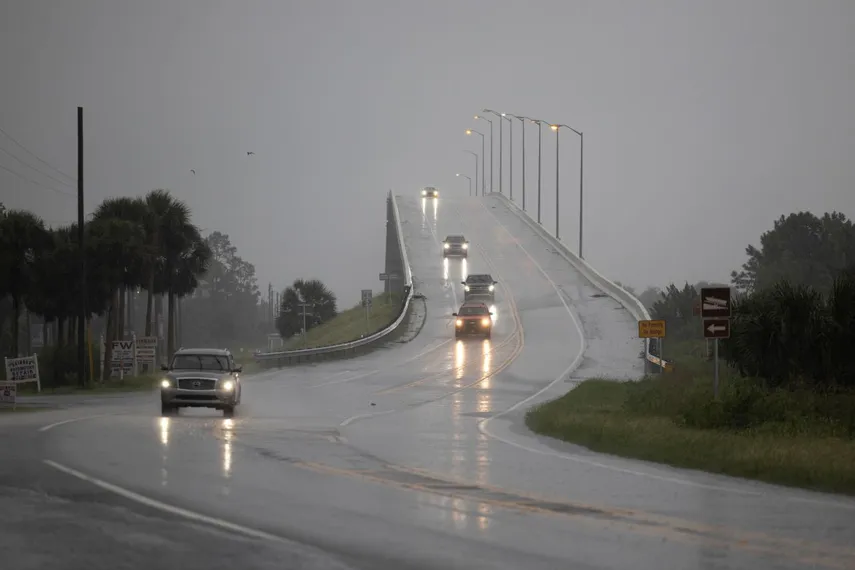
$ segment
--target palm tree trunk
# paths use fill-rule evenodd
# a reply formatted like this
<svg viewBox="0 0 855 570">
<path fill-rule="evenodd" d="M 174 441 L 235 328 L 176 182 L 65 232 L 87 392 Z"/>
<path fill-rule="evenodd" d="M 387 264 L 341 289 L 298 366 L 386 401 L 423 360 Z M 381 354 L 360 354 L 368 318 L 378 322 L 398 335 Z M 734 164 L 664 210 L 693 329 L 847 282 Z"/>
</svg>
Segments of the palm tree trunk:
<svg viewBox="0 0 855 570">
<path fill-rule="evenodd" d="M 125 322 L 126 300 L 126 289 L 124 285 L 119 288 L 118 295 L 119 301 L 117 315 L 117 323 L 116 340 L 125 340 Z"/>
<path fill-rule="evenodd" d="M 170 360 L 175 351 L 175 295 L 171 290 L 168 294 L 168 313 L 167 336 L 167 344 L 168 350 L 167 355 L 167 359 Z"/>
<path fill-rule="evenodd" d="M 42 339 L 43 347 L 47 349 L 49 342 L 49 329 L 52 325 L 52 321 L 49 322 L 47 319 L 43 319 L 42 335 Z"/>
<path fill-rule="evenodd" d="M 64 327 L 65 323 L 65 317 L 59 317 L 56 324 L 57 332 L 56 338 L 57 346 L 63 346 L 65 342 L 65 331 Z"/>
<path fill-rule="evenodd" d="M 105 340 L 105 353 L 103 362 L 102 377 L 102 382 L 106 382 L 110 377 L 111 373 L 112 355 L 112 341 L 115 335 L 116 315 L 116 309 L 118 292 L 116 289 L 111 295 L 107 310 L 107 318 L 106 331 L 104 336 Z"/>
<path fill-rule="evenodd" d="M 26 339 L 24 344 L 25 350 L 25 354 L 29 355 L 32 354 L 32 316 L 28 308 L 25 303 L 24 309 L 25 317 L 25 337 Z"/>
<path fill-rule="evenodd" d="M 152 336 L 152 319 L 154 291 L 154 271 L 152 270 L 148 278 L 146 309 L 145 334 L 146 338 Z"/>
<path fill-rule="evenodd" d="M 16 295 L 13 295 L 13 311 L 12 334 L 12 353 L 13 357 L 18 357 L 20 345 L 19 343 L 20 323 L 19 324 L 20 319 L 21 303 L 20 296 Z"/>
</svg>

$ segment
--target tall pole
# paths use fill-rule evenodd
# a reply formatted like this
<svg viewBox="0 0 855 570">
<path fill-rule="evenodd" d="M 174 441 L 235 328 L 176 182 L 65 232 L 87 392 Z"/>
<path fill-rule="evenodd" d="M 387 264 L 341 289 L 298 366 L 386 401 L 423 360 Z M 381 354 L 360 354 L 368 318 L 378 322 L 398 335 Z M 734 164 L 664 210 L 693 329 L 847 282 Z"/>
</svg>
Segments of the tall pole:
<svg viewBox="0 0 855 570">
<path fill-rule="evenodd" d="M 79 311 L 77 331 L 78 340 L 77 349 L 77 366 L 78 382 L 81 387 L 86 386 L 85 369 L 86 318 L 87 293 L 86 264 L 84 233 L 84 167 L 83 124 L 83 107 L 77 107 L 78 167 L 78 194 L 77 199 L 78 229 L 78 239 L 80 259 L 80 288 Z"/>
<path fill-rule="evenodd" d="M 583 257 L 583 174 L 584 142 L 583 133 L 579 131 L 580 141 L 580 178 L 579 201 L 579 256 L 581 260 Z"/>
<path fill-rule="evenodd" d="M 475 157 L 475 186 L 477 190 L 478 184 L 478 155 L 476 152 L 468 150 L 464 150 L 464 152 L 471 154 Z"/>
<path fill-rule="evenodd" d="M 537 214 L 537 221 L 539 225 L 541 222 L 541 162 L 542 140 L 542 121 L 537 121 L 539 131 L 538 134 L 538 164 L 537 193 L 538 197 Z"/>
<path fill-rule="evenodd" d="M 491 194 L 494 190 L 493 179 L 494 172 L 493 161 L 494 150 L 493 133 L 493 120 L 488 120 L 490 124 L 490 138 L 491 144 L 490 149 L 491 147 L 490 164 L 491 168 L 490 173 L 491 174 L 490 179 Z"/>
<path fill-rule="evenodd" d="M 516 118 L 520 120 L 522 124 L 522 207 L 523 211 L 526 211 L 526 177 L 525 170 L 526 166 L 525 149 L 525 125 L 526 117 L 516 116 Z"/>
<path fill-rule="evenodd" d="M 493 179 L 494 173 L 493 160 L 494 150 L 493 127 L 493 121 L 485 117 L 478 115 L 473 116 L 477 120 L 483 120 L 489 122 L 490 126 L 490 186 L 491 194 L 494 190 Z M 483 175 L 486 158 L 482 143 L 482 196 L 485 195 L 486 178 Z"/>
<path fill-rule="evenodd" d="M 559 166 L 560 162 L 559 157 L 559 148 L 560 128 L 557 126 L 552 126 L 556 133 L 556 184 L 555 191 L 556 209 L 555 213 L 556 227 L 556 238 L 560 240 L 559 223 L 559 173 L 560 171 Z"/>
<path fill-rule="evenodd" d="M 485 150 L 485 136 L 482 134 L 480 132 L 482 141 L 481 164 L 481 196 L 484 196 L 485 192 L 485 174 L 484 176 L 485 168 L 485 157 L 486 159 Z M 476 188 L 476 196 L 477 194 L 477 186 Z"/>
<path fill-rule="evenodd" d="M 469 176 L 458 173 L 455 175 L 458 177 L 462 177 L 466 178 L 469 182 L 469 195 L 472 196 L 472 180 Z M 476 193 L 477 191 L 477 185 L 476 187 Z"/>
<path fill-rule="evenodd" d="M 513 198 L 513 124 L 512 119 L 504 114 L 502 114 L 502 118 L 507 120 L 509 123 L 510 132 L 509 145 L 509 197 L 512 202 Z"/>
<path fill-rule="evenodd" d="M 500 142 L 499 171 L 499 181 L 500 193 L 503 193 L 503 119 L 503 115 L 491 109 L 483 109 L 483 112 L 493 114 L 499 119 L 500 125 Z M 492 168 L 492 139 L 491 141 L 491 170 Z M 492 120 L 491 122 L 491 138 L 492 136 Z M 492 179 L 490 184 L 492 185 Z M 493 191 L 492 186 L 491 191 Z M 492 171 L 491 176 L 492 178 Z"/>
</svg>

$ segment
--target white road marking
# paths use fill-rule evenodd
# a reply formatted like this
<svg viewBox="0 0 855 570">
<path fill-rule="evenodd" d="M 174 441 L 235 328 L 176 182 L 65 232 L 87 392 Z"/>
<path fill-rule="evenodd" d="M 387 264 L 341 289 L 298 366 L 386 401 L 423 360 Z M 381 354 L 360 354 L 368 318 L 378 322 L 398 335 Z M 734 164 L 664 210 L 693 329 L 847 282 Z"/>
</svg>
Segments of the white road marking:
<svg viewBox="0 0 855 570">
<path fill-rule="evenodd" d="M 349 418 L 340 423 L 338 427 L 345 427 L 358 420 L 365 419 L 388 414 L 396 412 L 398 410 L 386 410 L 386 411 L 356 415 Z"/>
<path fill-rule="evenodd" d="M 39 432 L 46 432 L 56 427 L 71 423 L 92 419 L 116 415 L 114 412 L 110 414 L 104 414 L 92 415 L 74 418 L 69 419 L 56 422 L 43 426 L 38 429 Z"/>
<path fill-rule="evenodd" d="M 205 515 L 153 499 L 86 474 L 51 460 L 46 459 L 42 461 L 47 465 L 59 471 L 83 481 L 90 483 L 102 489 L 143 505 L 196 522 L 203 523 L 221 529 L 241 534 L 248 537 L 271 541 L 286 543 L 291 542 L 282 538 L 266 532 L 247 527 L 221 519 Z"/>
</svg>

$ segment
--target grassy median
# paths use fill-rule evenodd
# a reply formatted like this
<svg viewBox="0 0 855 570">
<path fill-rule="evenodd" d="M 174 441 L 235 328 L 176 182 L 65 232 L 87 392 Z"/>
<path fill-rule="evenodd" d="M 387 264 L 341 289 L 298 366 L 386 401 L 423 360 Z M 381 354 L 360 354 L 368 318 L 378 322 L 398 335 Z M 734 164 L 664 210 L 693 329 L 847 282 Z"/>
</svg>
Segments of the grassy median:
<svg viewBox="0 0 855 570">
<path fill-rule="evenodd" d="M 855 394 L 843 392 L 823 394 L 808 390 L 766 390 L 755 380 L 735 378 L 727 372 L 723 376 L 719 400 L 712 398 L 712 377 L 703 372 L 708 363 L 685 361 L 682 372 L 678 360 L 676 372 L 628 383 L 599 379 L 587 380 L 564 396 L 531 409 L 526 415 L 526 423 L 533 431 L 584 446 L 594 451 L 815 490 L 855 494 Z"/>
<path fill-rule="evenodd" d="M 391 324 L 398 315 L 401 304 L 401 296 L 380 294 L 374 297 L 369 322 L 366 322 L 365 310 L 360 304 L 340 313 L 336 317 L 329 321 L 309 330 L 305 340 L 299 337 L 292 338 L 284 344 L 286 350 L 321 347 L 356 340 L 367 334 L 371 334 Z"/>
</svg>

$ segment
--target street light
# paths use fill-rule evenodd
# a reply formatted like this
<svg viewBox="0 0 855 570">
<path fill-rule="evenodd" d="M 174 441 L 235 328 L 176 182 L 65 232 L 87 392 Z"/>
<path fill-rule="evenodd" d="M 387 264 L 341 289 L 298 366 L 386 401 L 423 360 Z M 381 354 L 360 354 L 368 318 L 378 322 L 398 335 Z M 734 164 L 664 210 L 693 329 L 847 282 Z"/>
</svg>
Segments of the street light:
<svg viewBox="0 0 855 570">
<path fill-rule="evenodd" d="M 544 122 L 542 120 L 530 119 L 530 121 L 538 126 L 538 161 L 537 192 L 538 196 L 537 219 L 539 225 L 541 222 L 541 165 L 542 163 L 541 159 L 542 143 L 542 126 Z"/>
<path fill-rule="evenodd" d="M 579 244 L 578 255 L 582 259 L 583 251 L 583 178 L 583 133 L 565 124 L 554 124 L 550 126 L 552 130 L 556 132 L 556 238 L 560 239 L 558 232 L 558 174 L 559 170 L 558 161 L 558 139 L 559 129 L 562 127 L 569 129 L 580 136 L 580 186 L 579 195 L 580 199 L 579 208 Z"/>
<path fill-rule="evenodd" d="M 509 122 L 510 126 L 509 151 L 509 189 L 510 187 L 509 196 L 510 200 L 513 201 L 513 123 L 511 118 L 512 117 L 505 113 L 501 113 L 501 117 Z"/>
<path fill-rule="evenodd" d="M 482 120 L 486 121 L 490 123 L 490 138 L 491 144 L 490 148 L 491 152 L 490 160 L 491 172 L 490 180 L 491 194 L 494 190 L 493 179 L 494 168 L 493 170 L 493 156 L 494 152 L 493 133 L 493 121 L 482 116 L 476 115 L 473 117 L 477 120 Z M 482 188 L 486 181 L 482 179 Z"/>
<path fill-rule="evenodd" d="M 485 190 L 484 164 L 485 160 L 485 135 L 477 130 L 471 129 L 467 129 L 466 132 L 467 135 L 477 134 L 481 137 L 482 141 L 481 164 L 481 195 L 484 196 Z M 476 195 L 477 193 L 478 184 L 476 182 Z M 477 170 L 476 173 L 477 176 Z"/>
<path fill-rule="evenodd" d="M 483 113 L 490 113 L 494 115 L 500 119 L 500 150 L 499 169 L 499 173 L 500 193 L 503 193 L 503 125 L 503 121 L 501 121 L 502 115 L 495 111 L 488 109 L 483 109 Z"/>
<path fill-rule="evenodd" d="M 458 177 L 463 177 L 469 180 L 469 195 L 472 196 L 472 180 L 469 176 L 458 173 L 455 175 Z"/>
<path fill-rule="evenodd" d="M 525 148 L 525 125 L 528 118 L 523 116 L 509 115 L 521 121 L 522 125 L 522 193 L 523 191 L 522 207 L 523 211 L 526 211 L 526 180 L 525 169 L 526 165 Z"/>
<path fill-rule="evenodd" d="M 464 150 L 464 152 L 471 154 L 475 157 L 475 186 L 477 190 L 478 184 L 478 155 L 476 152 L 468 150 Z"/>
</svg>

